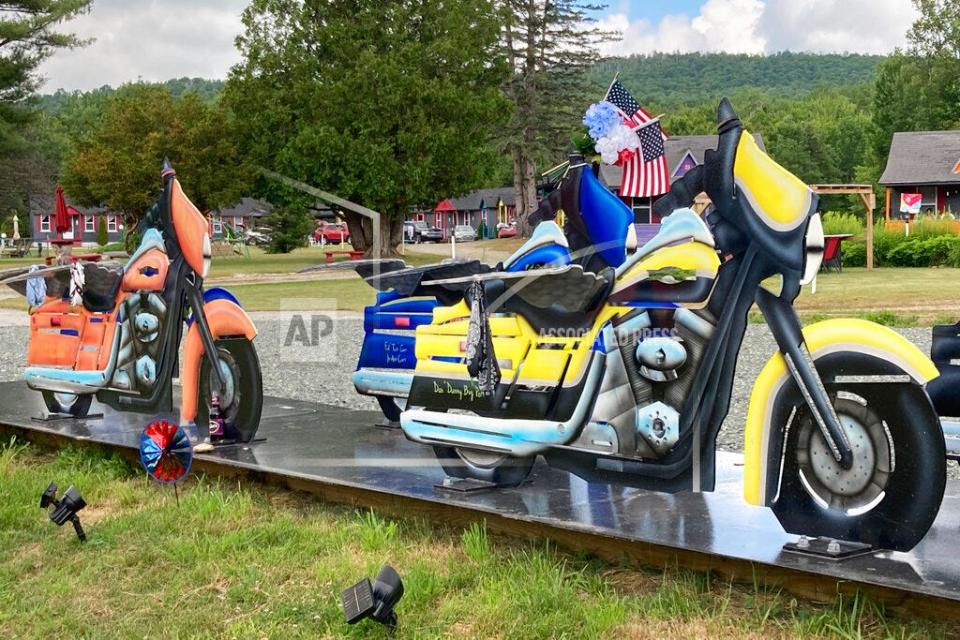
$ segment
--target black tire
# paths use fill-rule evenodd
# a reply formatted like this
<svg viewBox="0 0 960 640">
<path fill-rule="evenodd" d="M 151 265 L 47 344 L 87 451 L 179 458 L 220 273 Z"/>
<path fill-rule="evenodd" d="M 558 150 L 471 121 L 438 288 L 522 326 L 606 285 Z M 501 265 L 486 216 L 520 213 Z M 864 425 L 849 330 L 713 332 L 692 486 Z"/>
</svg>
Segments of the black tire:
<svg viewBox="0 0 960 640">
<path fill-rule="evenodd" d="M 49 412 L 59 414 L 70 415 L 77 418 L 85 418 L 89 413 L 93 398 L 92 394 L 77 395 L 58 393 L 44 390 L 42 393 L 43 400 Z"/>
<path fill-rule="evenodd" d="M 827 444 L 792 382 L 779 392 L 772 417 L 780 424 L 789 424 L 784 450 L 782 478 L 773 511 L 787 533 L 863 542 L 882 549 L 909 551 L 922 539 L 936 518 L 945 489 L 946 475 L 945 441 L 937 414 L 922 387 L 911 383 L 829 383 L 832 372 L 841 373 L 843 356 L 861 360 L 851 369 L 861 375 L 890 375 L 890 363 L 861 354 L 837 353 L 816 363 L 854 451 L 854 467 L 844 472 L 826 450 Z M 857 366 L 867 360 L 875 360 L 872 370 Z"/>
<path fill-rule="evenodd" d="M 399 426 L 400 415 L 403 409 L 399 405 L 394 397 L 386 396 L 375 396 L 376 399 L 385 418 L 391 423 L 397 423 Z"/>
<path fill-rule="evenodd" d="M 449 477 L 480 480 L 493 483 L 501 487 L 516 487 L 523 483 L 529 476 L 537 456 L 515 457 L 446 446 L 434 446 L 434 452 L 444 471 Z"/>
<path fill-rule="evenodd" d="M 234 377 L 234 391 L 227 405 L 220 408 L 225 421 L 225 437 L 246 443 L 253 439 L 258 429 L 262 410 L 262 377 L 257 353 L 252 343 L 244 337 L 231 337 L 215 340 L 222 361 L 230 368 Z M 202 434 L 209 423 L 211 393 L 211 378 L 212 370 L 209 359 L 204 355 L 200 367 L 197 424 Z"/>
</svg>

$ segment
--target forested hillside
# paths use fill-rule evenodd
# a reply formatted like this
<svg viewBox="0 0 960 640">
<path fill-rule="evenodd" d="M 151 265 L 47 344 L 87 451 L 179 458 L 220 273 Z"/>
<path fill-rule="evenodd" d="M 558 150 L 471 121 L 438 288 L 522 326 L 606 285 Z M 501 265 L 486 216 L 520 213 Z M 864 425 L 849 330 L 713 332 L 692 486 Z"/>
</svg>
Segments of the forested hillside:
<svg viewBox="0 0 960 640">
<path fill-rule="evenodd" d="M 798 97 L 816 87 L 829 86 L 840 87 L 873 83 L 878 65 L 884 57 L 853 54 L 830 54 L 824 55 L 786 52 L 767 56 L 723 54 L 658 54 L 610 59 L 594 66 L 590 74 L 591 82 L 602 92 L 618 70 L 624 83 L 638 98 L 663 104 L 691 104 L 749 87 L 782 97 Z"/>
<path fill-rule="evenodd" d="M 224 81 L 182 77 L 165 81 L 161 84 L 177 99 L 188 93 L 197 93 L 203 102 L 212 102 L 218 98 L 224 86 Z M 116 88 L 107 85 L 87 92 L 70 92 L 59 90 L 51 94 L 44 94 L 39 97 L 39 106 L 45 113 L 57 113 L 75 98 L 78 94 L 106 97 L 115 93 Z"/>
</svg>

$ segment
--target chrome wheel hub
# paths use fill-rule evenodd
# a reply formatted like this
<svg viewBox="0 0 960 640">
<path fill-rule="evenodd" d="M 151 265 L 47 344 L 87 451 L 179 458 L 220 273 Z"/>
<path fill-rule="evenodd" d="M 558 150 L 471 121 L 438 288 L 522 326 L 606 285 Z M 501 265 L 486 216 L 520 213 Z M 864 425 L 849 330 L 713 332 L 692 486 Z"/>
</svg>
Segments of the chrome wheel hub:
<svg viewBox="0 0 960 640">
<path fill-rule="evenodd" d="M 863 402 L 841 397 L 833 400 L 841 426 L 851 448 L 853 464 L 846 470 L 834 457 L 820 429 L 808 414 L 800 420 L 795 454 L 801 483 L 808 494 L 823 508 L 854 515 L 867 512 L 882 500 L 893 465 L 894 457 L 893 447 L 882 420 Z"/>
<path fill-rule="evenodd" d="M 459 456 L 466 462 L 474 466 L 482 468 L 490 468 L 495 467 L 501 463 L 506 457 L 504 454 L 494 453 L 472 449 L 458 448 L 456 450 Z"/>
<path fill-rule="evenodd" d="M 848 469 L 844 469 L 840 462 L 836 461 L 824 438 L 812 437 L 810 443 L 810 465 L 814 475 L 831 493 L 847 496 L 856 495 L 865 489 L 870 481 L 876 461 L 876 456 L 872 442 L 864 426 L 849 416 L 840 414 L 840 422 L 851 448 L 853 455 L 853 465 Z"/>
</svg>

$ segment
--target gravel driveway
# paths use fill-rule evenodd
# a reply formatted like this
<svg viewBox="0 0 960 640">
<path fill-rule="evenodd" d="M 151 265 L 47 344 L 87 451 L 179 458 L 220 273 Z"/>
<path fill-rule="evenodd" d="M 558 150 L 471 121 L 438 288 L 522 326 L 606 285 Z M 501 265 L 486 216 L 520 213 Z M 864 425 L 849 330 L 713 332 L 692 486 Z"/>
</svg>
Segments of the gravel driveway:
<svg viewBox="0 0 960 640">
<path fill-rule="evenodd" d="M 355 392 L 351 380 L 362 339 L 362 320 L 356 316 L 341 316 L 328 323 L 324 320 L 317 323 L 316 334 L 320 338 L 316 347 L 303 346 L 303 338 L 311 339 L 314 328 L 310 317 L 260 313 L 254 314 L 259 333 L 256 343 L 262 369 L 265 394 L 310 401 L 315 401 L 353 408 L 377 410 L 376 401 Z M 776 348 L 766 325 L 750 324 L 740 354 L 730 411 L 719 436 L 719 447 L 728 450 L 741 450 L 746 411 L 753 382 L 760 369 Z M 20 380 L 26 353 L 27 330 L 25 326 L 0 326 L 0 381 Z M 930 353 L 930 328 L 898 330 L 925 353 Z"/>
</svg>

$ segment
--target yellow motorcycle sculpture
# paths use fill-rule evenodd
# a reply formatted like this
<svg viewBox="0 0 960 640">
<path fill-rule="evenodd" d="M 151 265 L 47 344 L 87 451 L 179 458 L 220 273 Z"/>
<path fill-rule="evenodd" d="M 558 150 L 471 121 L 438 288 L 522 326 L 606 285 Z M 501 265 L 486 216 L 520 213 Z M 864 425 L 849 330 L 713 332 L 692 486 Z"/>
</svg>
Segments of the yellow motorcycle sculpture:
<svg viewBox="0 0 960 640">
<path fill-rule="evenodd" d="M 515 485 L 525 480 L 537 456 L 590 480 L 616 482 L 661 491 L 708 491 L 714 489 L 716 437 L 728 411 L 736 363 L 751 306 L 758 305 L 779 345 L 755 382 L 748 409 L 744 457 L 744 493 L 747 503 L 770 506 L 787 532 L 864 542 L 887 549 L 910 550 L 925 534 L 936 516 L 945 488 L 944 436 L 924 385 L 939 373 L 917 348 L 892 330 L 861 320 L 831 319 L 802 329 L 792 306 L 802 283 L 815 276 L 822 258 L 823 233 L 814 192 L 762 152 L 725 99 L 718 109 L 718 148 L 707 153 L 704 165 L 689 172 L 655 206 L 665 218 L 660 233 L 618 267 L 592 273 L 574 264 L 522 274 L 494 273 L 428 283 L 464 291 L 465 302 L 435 309 L 432 323 L 416 328 L 416 371 L 400 424 L 409 439 L 433 446 L 447 474 Z M 704 191 L 713 203 L 703 219 L 686 208 Z M 779 275 L 779 292 L 764 286 Z"/>
</svg>

